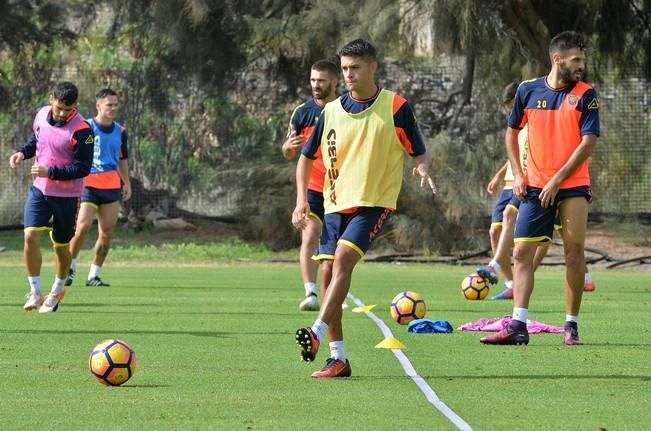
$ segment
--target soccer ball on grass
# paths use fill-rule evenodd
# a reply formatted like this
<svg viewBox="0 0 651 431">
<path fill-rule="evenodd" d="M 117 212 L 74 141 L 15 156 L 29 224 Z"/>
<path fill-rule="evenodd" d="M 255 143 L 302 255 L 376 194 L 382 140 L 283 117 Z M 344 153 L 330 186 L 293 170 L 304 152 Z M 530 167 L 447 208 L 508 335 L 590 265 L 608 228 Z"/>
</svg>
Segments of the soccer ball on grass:
<svg viewBox="0 0 651 431">
<path fill-rule="evenodd" d="M 89 363 L 90 370 L 93 376 L 100 382 L 106 385 L 113 386 L 118 386 L 124 383 L 131 378 L 135 371 L 136 361 L 136 356 L 134 351 L 124 342 L 116 339 L 110 339 L 102 342 L 95 346 L 90 354 Z"/>
<path fill-rule="evenodd" d="M 417 293 L 410 291 L 404 291 L 395 296 L 392 301 L 390 310 L 392 318 L 398 323 L 402 325 L 406 325 L 413 320 L 424 318 L 426 311 L 426 305 L 422 297 Z"/>
<path fill-rule="evenodd" d="M 482 277 L 475 273 L 474 273 L 464 278 L 461 284 L 461 288 L 462 292 L 466 299 L 471 300 L 482 300 L 488 295 L 489 291 L 489 286 Z"/>
</svg>

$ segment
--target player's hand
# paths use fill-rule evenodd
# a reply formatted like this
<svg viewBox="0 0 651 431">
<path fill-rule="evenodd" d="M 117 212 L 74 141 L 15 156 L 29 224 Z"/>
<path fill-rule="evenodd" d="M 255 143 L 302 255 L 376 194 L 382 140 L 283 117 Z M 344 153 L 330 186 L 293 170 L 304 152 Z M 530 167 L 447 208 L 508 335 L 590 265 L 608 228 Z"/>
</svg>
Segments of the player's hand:
<svg viewBox="0 0 651 431">
<path fill-rule="evenodd" d="M 546 208 L 552 206 L 555 201 L 555 199 L 560 187 L 560 182 L 552 178 L 543 188 L 539 196 L 539 198 L 541 203 L 541 207 Z"/>
<path fill-rule="evenodd" d="M 518 200 L 523 201 L 525 196 L 527 192 L 527 187 L 526 178 L 521 175 L 515 175 L 514 179 L 513 188 L 513 194 Z"/>
<path fill-rule="evenodd" d="M 494 195 L 497 189 L 500 182 L 500 177 L 498 176 L 494 176 L 488 184 L 486 189 L 487 191 L 490 195 Z"/>
<path fill-rule="evenodd" d="M 304 144 L 305 140 L 302 135 L 297 135 L 296 130 L 292 129 L 285 142 L 283 143 L 282 148 L 283 155 L 288 159 L 291 159 L 295 157 L 301 149 Z"/>
<path fill-rule="evenodd" d="M 21 152 L 16 152 L 10 156 L 9 161 L 10 166 L 12 169 L 16 169 L 18 165 L 21 161 L 25 159 L 25 155 Z"/>
<path fill-rule="evenodd" d="M 310 212 L 309 205 L 306 203 L 298 203 L 292 214 L 292 222 L 293 226 L 297 229 L 304 230 L 307 226 L 307 222 Z"/>
<path fill-rule="evenodd" d="M 427 171 L 427 168 L 422 165 L 415 166 L 412 170 L 412 175 L 420 177 L 420 187 L 423 188 L 426 184 L 430 188 L 433 194 L 436 194 L 437 189 L 435 184 L 433 180 Z"/>
<path fill-rule="evenodd" d="M 132 194 L 132 189 L 130 184 L 123 184 L 122 191 L 122 202 L 127 201 L 131 198 Z"/>
<path fill-rule="evenodd" d="M 45 166 L 39 165 L 35 163 L 31 168 L 30 172 L 32 176 L 41 177 L 48 177 L 48 168 Z"/>
</svg>

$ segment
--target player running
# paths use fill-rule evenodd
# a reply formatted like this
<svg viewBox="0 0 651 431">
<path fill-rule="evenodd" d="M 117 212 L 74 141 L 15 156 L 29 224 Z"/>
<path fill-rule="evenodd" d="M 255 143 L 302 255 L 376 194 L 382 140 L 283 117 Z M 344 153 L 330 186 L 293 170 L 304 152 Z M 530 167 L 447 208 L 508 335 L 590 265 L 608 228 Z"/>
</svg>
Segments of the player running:
<svg viewBox="0 0 651 431">
<path fill-rule="evenodd" d="M 100 273 L 109 251 L 111 238 L 119 213 L 121 200 L 127 201 L 131 196 L 131 188 L 128 170 L 127 132 L 124 127 L 115 121 L 119 104 L 118 95 L 114 90 L 106 88 L 99 91 L 96 95 L 96 116 L 89 121 L 94 133 L 93 161 L 90 175 L 85 179 L 75 236 L 70 245 L 72 259 L 65 285 L 72 285 L 77 269 L 77 258 L 96 215 L 98 222 L 98 237 L 94 247 L 94 257 L 87 277 L 86 286 L 97 287 L 106 287 L 110 285 L 101 280 Z"/>
<path fill-rule="evenodd" d="M 39 313 L 55 312 L 66 293 L 64 284 L 71 260 L 69 244 L 74 235 L 80 196 L 83 188 L 83 179 L 90 171 L 93 149 L 94 134 L 88 123 L 77 110 L 78 89 L 73 83 L 64 81 L 56 85 L 49 99 L 49 105 L 40 108 L 33 122 L 33 133 L 29 140 L 8 158 L 11 168 L 15 170 L 22 160 L 36 158 L 31 168 L 32 184 L 24 208 L 24 256 L 30 288 L 24 308 L 27 312 L 39 307 Z M 41 234 L 49 230 L 55 253 L 55 279 L 50 292 L 44 300 L 42 293 L 40 273 L 42 264 L 40 245 Z"/>
</svg>

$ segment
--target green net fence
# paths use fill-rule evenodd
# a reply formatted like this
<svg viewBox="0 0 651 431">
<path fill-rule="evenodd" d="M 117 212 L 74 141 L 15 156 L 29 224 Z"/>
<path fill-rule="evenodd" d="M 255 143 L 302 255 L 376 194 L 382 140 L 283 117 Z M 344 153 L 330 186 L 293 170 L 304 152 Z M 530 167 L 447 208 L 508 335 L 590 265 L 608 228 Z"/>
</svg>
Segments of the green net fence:
<svg viewBox="0 0 651 431">
<path fill-rule="evenodd" d="M 20 228 L 24 202 L 30 182 L 29 161 L 16 171 L 10 169 L 7 158 L 31 135 L 31 122 L 37 107 L 46 104 L 48 93 L 54 82 L 66 79 L 75 82 L 80 89 L 79 110 L 86 116 L 95 115 L 93 94 L 108 81 L 120 93 L 122 106 L 119 121 L 125 125 L 130 135 L 131 176 L 139 186 L 129 206 L 144 207 L 143 199 L 151 199 L 152 194 L 161 191 L 185 203 L 190 212 L 206 216 L 227 215 L 236 211 L 234 193 L 225 174 L 217 182 L 214 170 L 239 158 L 254 166 L 267 167 L 271 163 L 284 163 L 278 150 L 289 112 L 285 108 L 262 113 L 245 108 L 235 109 L 236 105 L 204 94 L 195 82 L 181 80 L 177 77 L 148 76 L 144 73 L 128 73 L 107 77 L 105 72 L 90 73 L 72 68 L 55 73 L 38 88 L 12 88 L 12 99 L 17 102 L 0 113 L 0 228 Z M 607 75 L 598 86 L 601 102 L 601 136 L 591 164 L 592 185 L 595 199 L 591 209 L 593 213 L 631 215 L 651 213 L 651 147 L 648 140 L 651 132 L 650 93 L 648 82 L 636 76 L 624 78 Z M 503 131 L 496 127 L 495 137 L 479 136 L 467 133 L 467 137 L 495 146 L 495 167 L 502 159 Z M 494 202 L 492 197 L 478 193 L 477 199 L 485 207 L 480 216 L 490 214 Z M 418 102 L 422 95 L 404 94 L 408 99 L 416 101 L 415 108 L 418 118 L 427 118 Z M 409 81 L 409 76 L 393 76 L 393 82 Z M 433 69 L 430 76 L 438 76 L 447 72 Z M 453 168 L 460 173 L 470 168 L 459 166 Z M 488 114 L 496 118 L 500 115 L 495 111 Z M 467 109 L 480 109 L 476 103 Z M 472 98 L 482 98 L 481 93 Z M 428 91 L 422 87 L 417 91 Z"/>
</svg>

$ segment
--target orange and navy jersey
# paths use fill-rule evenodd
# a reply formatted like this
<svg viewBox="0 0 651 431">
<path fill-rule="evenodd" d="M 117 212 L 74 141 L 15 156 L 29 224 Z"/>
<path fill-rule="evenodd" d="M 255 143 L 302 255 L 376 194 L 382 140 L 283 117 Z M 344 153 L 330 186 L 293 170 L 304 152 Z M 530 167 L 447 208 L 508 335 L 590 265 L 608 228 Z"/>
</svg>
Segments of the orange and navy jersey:
<svg viewBox="0 0 651 431">
<path fill-rule="evenodd" d="M 599 101 L 596 91 L 589 85 L 581 81 L 561 89 L 554 89 L 549 86 L 545 76 L 523 82 L 518 88 L 514 104 L 508 123 L 509 127 L 520 130 L 527 124 L 527 142 L 528 146 L 527 163 L 527 181 L 530 186 L 543 188 L 553 176 L 564 166 L 581 142 L 584 135 L 600 135 Z M 580 186 L 588 186 L 590 182 L 587 159 L 561 183 L 560 188 L 564 189 Z"/>
<path fill-rule="evenodd" d="M 296 134 L 304 137 L 305 142 L 307 142 L 319 121 L 323 108 L 314 99 L 310 99 L 296 108 L 291 116 L 288 131 L 288 137 L 292 130 L 296 130 Z M 326 172 L 322 158 L 319 154 L 314 162 L 311 173 L 308 189 L 321 193 L 323 193 L 324 181 Z"/>
<path fill-rule="evenodd" d="M 118 123 L 114 121 L 107 127 L 99 124 L 94 118 L 88 121 L 94 133 L 94 142 L 93 159 L 91 173 L 85 179 L 84 186 L 99 189 L 119 189 L 121 186 L 121 179 L 118 171 L 120 160 L 128 159 L 127 138 L 127 133 L 124 127 Z"/>
<path fill-rule="evenodd" d="M 402 96 L 396 94 L 393 103 L 393 115 L 394 127 L 397 137 L 407 153 L 414 157 L 424 154 L 426 149 L 423 138 L 410 105 Z M 344 110 L 352 114 L 357 114 L 369 108 L 377 98 L 382 88 L 378 88 L 378 90 L 374 96 L 365 100 L 358 100 L 353 98 L 350 92 L 346 92 L 338 99 L 330 103 L 335 103 L 340 102 Z M 323 133 L 323 126 L 324 122 L 323 118 L 317 125 L 316 129 L 304 147 L 302 154 L 311 159 L 319 158 L 321 153 L 319 150 Z"/>
</svg>

